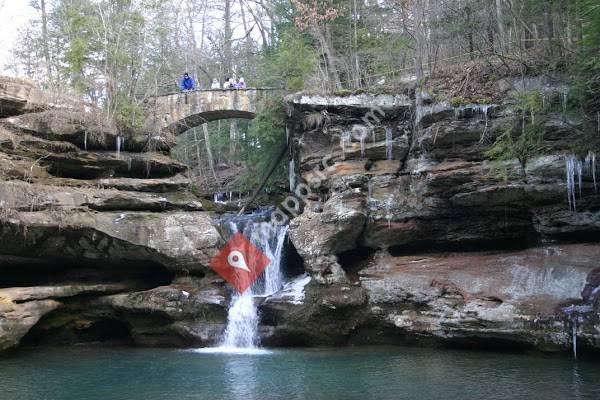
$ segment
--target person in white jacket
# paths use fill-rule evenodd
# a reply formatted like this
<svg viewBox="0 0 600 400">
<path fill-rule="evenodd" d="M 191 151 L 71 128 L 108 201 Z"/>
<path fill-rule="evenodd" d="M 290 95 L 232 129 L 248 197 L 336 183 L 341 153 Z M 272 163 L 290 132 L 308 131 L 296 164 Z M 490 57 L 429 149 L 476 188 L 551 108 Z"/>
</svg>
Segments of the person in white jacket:
<svg viewBox="0 0 600 400">
<path fill-rule="evenodd" d="M 215 77 L 212 82 L 211 89 L 220 89 L 221 87 L 219 82 Z"/>
</svg>

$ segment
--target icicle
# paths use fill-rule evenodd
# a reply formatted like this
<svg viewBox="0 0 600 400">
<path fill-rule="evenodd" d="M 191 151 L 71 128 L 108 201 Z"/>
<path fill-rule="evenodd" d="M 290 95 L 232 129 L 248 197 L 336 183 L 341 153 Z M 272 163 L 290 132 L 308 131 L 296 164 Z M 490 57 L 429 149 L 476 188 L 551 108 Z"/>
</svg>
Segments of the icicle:
<svg viewBox="0 0 600 400">
<path fill-rule="evenodd" d="M 591 161 L 592 173 L 593 181 L 595 192 L 598 192 L 598 190 L 596 178 L 596 168 L 595 164 L 596 162 L 596 158 L 595 153 L 591 152 L 590 153 L 591 157 Z"/>
<path fill-rule="evenodd" d="M 368 182 L 368 200 L 367 198 L 368 203 L 371 203 L 372 201 L 372 196 L 373 186 L 372 179 L 369 179 Z"/>
<path fill-rule="evenodd" d="M 393 132 L 391 128 L 387 127 L 385 128 L 386 136 L 386 155 L 388 160 L 392 160 L 393 158 Z"/>
<path fill-rule="evenodd" d="M 375 129 L 371 128 L 370 127 L 372 139 L 373 144 L 374 143 L 376 143 L 376 134 Z M 599 130 L 600 132 L 600 127 Z M 598 120 L 600 121 L 600 119 Z M 600 124 L 600 122 L 598 123 Z"/>
<path fill-rule="evenodd" d="M 289 144 L 289 136 L 290 138 L 289 132 L 289 128 L 287 127 L 285 128 L 286 136 L 286 143 Z"/>
<path fill-rule="evenodd" d="M 480 143 L 482 143 L 486 142 L 488 128 L 489 122 L 488 113 L 490 106 L 488 105 L 484 105 L 479 107 L 479 111 L 484 114 L 485 120 L 485 127 L 480 139 Z"/>
<path fill-rule="evenodd" d="M 393 216 L 391 212 L 392 198 L 391 196 L 387 198 L 386 205 L 386 219 L 388 223 L 388 229 L 392 228 L 391 227 L 391 223 Z"/>
<path fill-rule="evenodd" d="M 229 194 L 228 199 L 229 197 L 229 202 L 231 202 L 233 197 L 233 194 L 230 190 Z"/>
<path fill-rule="evenodd" d="M 567 110 L 567 108 L 568 94 L 566 90 L 563 93 L 562 99 L 563 113 L 564 114 L 566 114 Z"/>
<path fill-rule="evenodd" d="M 117 136 L 116 141 L 116 152 L 117 156 L 120 156 L 121 150 L 121 136 Z"/>
<path fill-rule="evenodd" d="M 346 150 L 348 145 L 350 145 L 351 141 L 351 132 L 344 132 L 341 137 L 341 146 L 344 160 L 346 157 Z"/>
<path fill-rule="evenodd" d="M 289 183 L 290 191 L 293 193 L 295 189 L 296 183 L 295 164 L 294 160 L 292 158 L 289 163 Z"/>
<path fill-rule="evenodd" d="M 572 326 L 572 340 L 573 350 L 573 354 L 575 361 L 577 358 L 577 320 L 575 316 L 572 320 L 573 325 Z"/>
<path fill-rule="evenodd" d="M 577 159 L 575 165 L 578 178 L 579 190 L 580 198 L 581 200 L 582 194 L 582 188 L 583 184 L 582 179 L 583 174 L 582 167 L 582 163 L 578 160 Z"/>
<path fill-rule="evenodd" d="M 596 157 L 594 152 L 590 151 L 589 151 L 584 161 L 584 173 L 588 173 L 592 178 L 593 179 L 594 189 L 596 192 L 598 191 L 596 177 L 596 171 L 595 167 Z"/>
<path fill-rule="evenodd" d="M 365 136 L 361 135 L 360 140 L 361 154 L 361 158 L 364 158 L 366 153 L 365 144 Z"/>
<path fill-rule="evenodd" d="M 87 151 L 87 136 L 88 134 L 86 130 L 84 133 L 84 150 Z"/>
<path fill-rule="evenodd" d="M 545 110 L 546 96 L 544 92 L 542 95 L 542 109 Z"/>
<path fill-rule="evenodd" d="M 454 116 L 455 120 L 458 120 L 460 118 L 462 110 L 462 107 L 458 107 L 454 109 Z"/>
<path fill-rule="evenodd" d="M 569 208 L 570 211 L 576 212 L 575 182 L 575 165 L 577 161 L 575 155 L 568 155 L 565 160 L 566 162 L 566 180 Z"/>
</svg>

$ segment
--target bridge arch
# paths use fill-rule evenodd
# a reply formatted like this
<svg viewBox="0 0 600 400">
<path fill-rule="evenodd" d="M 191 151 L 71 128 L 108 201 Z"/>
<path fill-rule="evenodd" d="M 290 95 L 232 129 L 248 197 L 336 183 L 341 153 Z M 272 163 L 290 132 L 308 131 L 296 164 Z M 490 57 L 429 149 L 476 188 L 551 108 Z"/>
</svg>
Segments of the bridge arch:
<svg viewBox="0 0 600 400">
<path fill-rule="evenodd" d="M 227 89 L 199 90 L 181 93 L 176 93 L 150 98 L 147 102 L 147 117 L 151 118 L 154 126 L 162 131 L 169 131 L 177 136 L 189 129 L 204 123 L 224 119 L 253 119 L 256 114 L 257 102 L 269 91 L 274 90 L 269 88 L 258 89 L 251 88 L 237 90 Z"/>
</svg>

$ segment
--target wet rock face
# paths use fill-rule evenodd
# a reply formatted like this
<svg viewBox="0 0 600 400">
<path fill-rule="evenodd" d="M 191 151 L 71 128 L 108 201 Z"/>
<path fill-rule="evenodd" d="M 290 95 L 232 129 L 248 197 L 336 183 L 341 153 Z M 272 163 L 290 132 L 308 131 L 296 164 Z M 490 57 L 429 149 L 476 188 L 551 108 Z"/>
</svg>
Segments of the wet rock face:
<svg viewBox="0 0 600 400">
<path fill-rule="evenodd" d="M 570 211 L 567 199 L 565 156 L 574 143 L 585 137 L 586 124 L 553 112 L 542 119 L 544 155 L 531 157 L 524 168 L 517 162 L 489 162 L 486 153 L 497 136 L 514 126 L 515 118 L 520 118 L 510 104 L 452 106 L 447 103 L 432 103 L 417 108 L 409 102 L 392 104 L 385 115 L 368 125 L 362 118 L 378 100 L 365 94 L 361 99 L 294 97 L 288 99 L 291 118 L 289 128 L 296 161 L 297 180 L 312 185 L 311 195 L 303 196 L 304 212 L 290 223 L 290 236 L 313 279 L 312 284 L 324 293 L 344 284 L 365 290 L 369 305 L 359 306 L 352 332 L 337 336 L 338 341 L 362 343 L 412 341 L 418 338 L 486 346 L 486 342 L 551 349 L 568 349 L 572 340 L 571 317 L 561 310 L 566 306 L 585 302 L 597 269 L 600 197 L 595 193 L 592 170 L 582 174 L 581 194 L 577 193 L 577 213 Z M 594 306 L 577 325 L 585 348 L 599 348 L 597 299 Z M 360 125 L 368 126 L 366 140 L 351 133 Z M 548 240 L 557 243 L 556 247 L 543 247 Z M 300 313 L 314 314 L 306 306 Z M 580 241 L 589 245 L 567 245 Z M 385 151 L 372 151 L 382 145 Z M 288 312 L 299 307 L 289 305 Z M 597 163 L 595 174 L 600 176 Z"/>
</svg>

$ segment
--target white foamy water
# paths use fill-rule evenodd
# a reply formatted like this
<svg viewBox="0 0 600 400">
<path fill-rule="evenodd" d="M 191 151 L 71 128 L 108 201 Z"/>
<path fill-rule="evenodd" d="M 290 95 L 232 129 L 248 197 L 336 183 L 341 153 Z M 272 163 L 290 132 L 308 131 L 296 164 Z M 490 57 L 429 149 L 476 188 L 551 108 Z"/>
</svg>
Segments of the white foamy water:
<svg viewBox="0 0 600 400">
<path fill-rule="evenodd" d="M 215 348 L 196 350 L 205 353 L 259 354 L 269 354 L 266 350 L 260 348 L 260 342 L 258 333 L 259 317 L 257 303 L 258 298 L 269 296 L 280 290 L 284 285 L 285 281 L 281 266 L 281 261 L 288 227 L 275 225 L 269 222 L 257 222 L 237 223 L 231 220 L 226 225 L 232 233 L 240 231 L 256 246 L 262 250 L 271 261 L 261 276 L 254 284 L 242 294 L 237 293 L 232 297 L 228 312 L 227 325 L 219 346 Z"/>
</svg>

